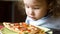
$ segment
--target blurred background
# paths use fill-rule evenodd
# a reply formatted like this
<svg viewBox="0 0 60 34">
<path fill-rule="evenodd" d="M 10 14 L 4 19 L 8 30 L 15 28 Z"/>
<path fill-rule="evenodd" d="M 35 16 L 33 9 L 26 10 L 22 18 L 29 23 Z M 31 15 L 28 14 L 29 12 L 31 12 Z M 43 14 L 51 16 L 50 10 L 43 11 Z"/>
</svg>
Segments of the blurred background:
<svg viewBox="0 0 60 34">
<path fill-rule="evenodd" d="M 8 21 L 9 22 L 10 21 L 11 23 L 12 17 L 11 18 L 12 13 L 12 8 L 11 10 L 12 6 L 12 2 L 8 1 L 9 2 L 4 1 L 0 1 L 0 22 Z"/>
<path fill-rule="evenodd" d="M 24 22 L 26 18 L 25 10 L 23 9 L 23 5 L 22 1 L 14 0 L 0 0 L 0 22 Z"/>
</svg>

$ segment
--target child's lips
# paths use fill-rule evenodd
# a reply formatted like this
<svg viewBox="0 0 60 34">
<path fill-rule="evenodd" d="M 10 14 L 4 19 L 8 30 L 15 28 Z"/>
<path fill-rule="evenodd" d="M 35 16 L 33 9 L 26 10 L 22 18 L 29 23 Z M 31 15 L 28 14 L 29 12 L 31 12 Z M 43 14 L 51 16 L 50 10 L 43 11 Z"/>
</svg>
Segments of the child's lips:
<svg viewBox="0 0 60 34">
<path fill-rule="evenodd" d="M 31 18 L 35 19 L 35 17 L 33 16 L 28 16 Z"/>
<path fill-rule="evenodd" d="M 36 20 L 36 18 L 32 16 L 28 16 L 34 20 Z"/>
<path fill-rule="evenodd" d="M 35 16 L 28 16 L 32 18 Z"/>
</svg>

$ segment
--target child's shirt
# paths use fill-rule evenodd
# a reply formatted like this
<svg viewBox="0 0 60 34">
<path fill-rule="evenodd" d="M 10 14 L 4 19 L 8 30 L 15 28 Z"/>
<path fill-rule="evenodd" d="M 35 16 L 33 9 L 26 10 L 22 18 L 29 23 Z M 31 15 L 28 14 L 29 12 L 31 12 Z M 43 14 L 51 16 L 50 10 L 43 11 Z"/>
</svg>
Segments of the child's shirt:
<svg viewBox="0 0 60 34">
<path fill-rule="evenodd" d="M 27 16 L 26 21 L 27 24 L 29 24 L 37 26 L 41 26 L 51 28 L 56 29 L 60 29 L 60 18 L 54 18 L 49 16 L 45 17 L 42 18 L 36 21 L 32 20 L 31 18 Z"/>
</svg>

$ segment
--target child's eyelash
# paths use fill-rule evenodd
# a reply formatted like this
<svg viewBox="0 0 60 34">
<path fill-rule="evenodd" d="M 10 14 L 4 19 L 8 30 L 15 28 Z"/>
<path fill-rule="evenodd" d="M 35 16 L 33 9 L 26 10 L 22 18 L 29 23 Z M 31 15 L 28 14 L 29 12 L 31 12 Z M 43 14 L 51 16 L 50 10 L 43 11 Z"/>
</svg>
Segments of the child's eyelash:
<svg viewBox="0 0 60 34">
<path fill-rule="evenodd" d="M 32 9 L 40 9 L 40 7 L 32 7 Z M 30 7 L 28 6 L 24 6 L 28 8 Z"/>
<path fill-rule="evenodd" d="M 41 9 L 38 7 L 34 8 L 32 9 Z"/>
</svg>

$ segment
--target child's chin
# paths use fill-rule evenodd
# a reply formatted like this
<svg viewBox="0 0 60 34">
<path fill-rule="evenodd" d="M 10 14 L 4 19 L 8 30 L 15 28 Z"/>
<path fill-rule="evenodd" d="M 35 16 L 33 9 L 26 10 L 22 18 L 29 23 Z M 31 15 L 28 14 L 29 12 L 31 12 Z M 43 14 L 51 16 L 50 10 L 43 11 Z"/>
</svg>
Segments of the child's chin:
<svg viewBox="0 0 60 34">
<path fill-rule="evenodd" d="M 37 21 L 39 19 L 34 19 L 32 20 Z"/>
</svg>

